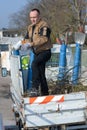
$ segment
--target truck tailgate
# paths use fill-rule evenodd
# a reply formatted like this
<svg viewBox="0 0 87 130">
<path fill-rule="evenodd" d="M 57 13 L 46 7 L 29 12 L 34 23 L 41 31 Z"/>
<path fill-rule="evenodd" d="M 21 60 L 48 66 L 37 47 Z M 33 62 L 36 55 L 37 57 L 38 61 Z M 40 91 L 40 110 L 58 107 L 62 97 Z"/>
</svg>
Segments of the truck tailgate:
<svg viewBox="0 0 87 130">
<path fill-rule="evenodd" d="M 86 110 L 87 106 L 86 97 L 86 93 L 84 92 L 77 92 L 79 93 L 75 93 L 60 95 L 53 95 L 38 97 L 28 97 L 24 98 L 24 109 L 23 114 L 25 119 L 26 127 L 34 127 L 39 126 L 37 127 L 43 126 L 47 126 L 58 125 L 65 124 L 85 122 L 86 116 Z"/>
</svg>

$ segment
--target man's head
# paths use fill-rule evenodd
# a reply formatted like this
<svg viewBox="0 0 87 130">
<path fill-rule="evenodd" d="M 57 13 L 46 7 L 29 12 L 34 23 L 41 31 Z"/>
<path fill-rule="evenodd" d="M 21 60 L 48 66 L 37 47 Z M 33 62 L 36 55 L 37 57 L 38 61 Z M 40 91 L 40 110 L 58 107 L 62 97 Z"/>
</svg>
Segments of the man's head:
<svg viewBox="0 0 87 130">
<path fill-rule="evenodd" d="M 32 24 L 36 24 L 40 19 L 40 11 L 37 9 L 35 8 L 31 10 L 29 16 Z"/>
</svg>

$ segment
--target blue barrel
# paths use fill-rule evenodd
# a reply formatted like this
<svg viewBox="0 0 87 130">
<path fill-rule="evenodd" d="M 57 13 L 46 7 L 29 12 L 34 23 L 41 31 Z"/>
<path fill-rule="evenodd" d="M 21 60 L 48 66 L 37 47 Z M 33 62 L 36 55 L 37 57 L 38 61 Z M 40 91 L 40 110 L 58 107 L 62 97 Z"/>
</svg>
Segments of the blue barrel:
<svg viewBox="0 0 87 130">
<path fill-rule="evenodd" d="M 29 72 L 28 74 L 30 60 L 30 56 L 28 55 L 23 55 L 20 57 L 21 65 L 22 72 L 23 84 L 23 88 L 24 92 L 26 92 L 28 88 L 28 78 Z"/>
<path fill-rule="evenodd" d="M 32 64 L 34 57 L 34 52 L 33 54 L 32 49 L 29 54 L 30 55 L 22 55 L 21 58 L 21 62 L 22 72 L 23 82 L 23 86 L 24 92 L 25 92 L 31 88 L 32 86 Z"/>
<path fill-rule="evenodd" d="M 66 50 L 67 46 L 64 42 L 61 46 L 60 51 L 59 64 L 59 70 L 58 79 L 61 80 L 63 79 L 66 71 Z"/>
<path fill-rule="evenodd" d="M 28 88 L 29 90 L 32 86 L 32 63 L 34 59 L 34 54 L 31 49 L 30 54 L 30 59 L 29 70 L 28 83 Z"/>
<path fill-rule="evenodd" d="M 76 47 L 74 61 L 74 65 L 72 77 L 72 84 L 76 85 L 77 84 L 78 84 L 79 75 L 81 66 L 81 45 L 77 43 L 76 42 Z"/>
<path fill-rule="evenodd" d="M 12 55 L 19 55 L 19 50 L 13 50 L 12 53 Z"/>
</svg>

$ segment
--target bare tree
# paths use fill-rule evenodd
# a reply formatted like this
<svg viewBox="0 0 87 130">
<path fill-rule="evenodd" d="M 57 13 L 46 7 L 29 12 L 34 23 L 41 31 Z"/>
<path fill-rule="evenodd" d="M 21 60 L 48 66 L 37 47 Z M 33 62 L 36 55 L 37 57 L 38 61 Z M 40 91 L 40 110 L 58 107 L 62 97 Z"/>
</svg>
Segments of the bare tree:
<svg viewBox="0 0 87 130">
<path fill-rule="evenodd" d="M 49 0 L 51 1 L 47 0 L 43 0 L 42 2 L 41 0 L 39 7 L 42 13 L 43 17 L 45 17 L 45 18 L 51 26 L 52 30 L 52 37 L 54 41 L 52 42 L 55 42 L 56 36 L 58 34 L 63 32 L 67 27 L 66 25 L 71 25 L 73 23 L 73 19 L 72 10 L 73 9 L 69 8 L 71 3 L 67 0 Z"/>
<path fill-rule="evenodd" d="M 75 21 L 78 26 L 81 22 L 82 23 L 84 24 L 86 20 L 87 15 L 86 10 L 87 4 L 87 0 L 70 0 L 72 10 L 73 14 L 75 17 Z"/>
<path fill-rule="evenodd" d="M 85 10 L 87 5 L 87 1 L 85 0 L 39 0 L 35 1 L 37 0 L 31 0 L 33 1 L 28 1 L 27 5 L 25 5 L 25 7 L 20 11 L 16 13 L 11 16 L 11 19 L 10 19 L 14 26 L 15 24 L 17 28 L 23 28 L 21 29 L 26 30 L 29 23 L 30 23 L 29 18 L 29 11 L 33 8 L 39 8 L 41 12 L 42 17 L 46 20 L 47 20 L 50 25 L 52 29 L 52 38 L 53 42 L 55 42 L 56 36 L 57 34 L 61 33 L 70 25 L 74 26 L 76 28 L 77 25 L 82 22 L 85 22 L 86 17 L 86 13 L 83 11 Z"/>
<path fill-rule="evenodd" d="M 27 3 L 23 8 L 23 9 L 18 12 L 14 13 L 10 16 L 10 20 L 11 26 L 14 26 L 18 28 L 25 28 L 29 23 L 29 13 L 31 9 L 38 6 L 38 2 L 37 2 L 34 0 L 30 1 L 27 1 Z"/>
</svg>

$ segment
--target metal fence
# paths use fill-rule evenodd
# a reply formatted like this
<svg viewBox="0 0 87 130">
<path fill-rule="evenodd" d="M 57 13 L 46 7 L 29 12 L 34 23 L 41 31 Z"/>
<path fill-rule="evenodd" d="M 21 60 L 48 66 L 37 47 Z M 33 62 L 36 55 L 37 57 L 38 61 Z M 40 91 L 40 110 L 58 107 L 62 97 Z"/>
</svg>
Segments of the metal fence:
<svg viewBox="0 0 87 130">
<path fill-rule="evenodd" d="M 58 81 L 56 80 L 58 80 L 59 66 L 59 55 L 61 54 L 57 53 L 52 53 L 51 59 L 47 62 L 46 69 L 46 75 L 48 82 Z M 87 50 L 86 50 L 82 48 L 81 53 L 81 68 L 79 76 L 77 80 L 80 80 L 78 81 L 84 85 L 87 85 Z M 66 74 L 69 75 L 70 79 L 71 80 L 72 80 L 72 76 L 73 70 L 75 66 L 74 67 L 75 52 L 75 47 L 71 47 L 70 50 L 72 52 L 67 51 L 66 56 L 67 60 L 67 64 L 66 69 L 67 67 Z"/>
</svg>

